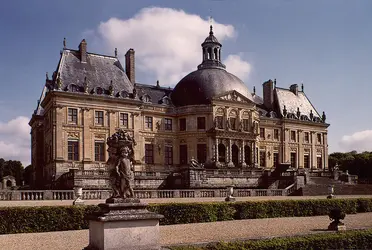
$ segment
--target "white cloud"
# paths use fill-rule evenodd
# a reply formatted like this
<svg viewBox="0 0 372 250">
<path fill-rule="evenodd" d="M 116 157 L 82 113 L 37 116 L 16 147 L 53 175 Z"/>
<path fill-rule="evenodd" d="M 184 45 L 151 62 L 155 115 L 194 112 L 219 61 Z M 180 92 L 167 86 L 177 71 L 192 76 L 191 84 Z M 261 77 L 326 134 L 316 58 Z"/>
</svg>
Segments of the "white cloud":
<svg viewBox="0 0 372 250">
<path fill-rule="evenodd" d="M 343 136 L 339 144 L 342 149 L 346 151 L 350 151 L 355 150 L 359 152 L 366 151 L 372 151 L 372 130 L 363 130 L 365 131 L 360 131 L 355 133 L 351 135 L 347 135 Z"/>
<path fill-rule="evenodd" d="M 244 81 L 244 80 L 248 78 L 248 76 L 251 71 L 251 65 L 247 62 L 243 60 L 242 59 L 239 55 L 229 55 L 224 62 L 229 72 L 237 76 Z"/>
<path fill-rule="evenodd" d="M 18 160 L 22 162 L 25 167 L 30 164 L 31 155 L 30 154 L 31 151 L 30 146 L 30 128 L 28 124 L 29 118 L 22 116 L 16 118 L 7 122 L 0 122 L 0 158 L 4 158 L 6 160 Z"/>
<path fill-rule="evenodd" d="M 157 77 L 152 81 L 160 80 L 160 83 L 169 86 L 173 86 L 183 77 L 187 74 L 196 69 L 197 65 L 201 63 L 202 56 L 201 51 L 201 44 L 208 35 L 209 29 L 209 22 L 197 15 L 187 13 L 182 10 L 178 10 L 167 8 L 152 7 L 142 9 L 133 17 L 129 19 L 123 20 L 116 18 L 110 18 L 107 22 L 102 22 L 94 32 L 90 31 L 85 32 L 93 45 L 102 44 L 108 53 L 112 53 L 113 48 L 117 47 L 119 52 L 119 56 L 124 63 L 123 55 L 130 48 L 134 48 L 136 53 L 136 62 L 137 76 L 140 74 L 146 76 Z M 237 55 L 229 55 L 226 60 L 227 70 L 237 74 L 245 81 L 250 71 L 250 65 Z M 214 22 L 213 27 L 214 33 L 220 42 L 232 38 L 236 35 L 236 31 L 232 25 L 227 25 Z"/>
</svg>

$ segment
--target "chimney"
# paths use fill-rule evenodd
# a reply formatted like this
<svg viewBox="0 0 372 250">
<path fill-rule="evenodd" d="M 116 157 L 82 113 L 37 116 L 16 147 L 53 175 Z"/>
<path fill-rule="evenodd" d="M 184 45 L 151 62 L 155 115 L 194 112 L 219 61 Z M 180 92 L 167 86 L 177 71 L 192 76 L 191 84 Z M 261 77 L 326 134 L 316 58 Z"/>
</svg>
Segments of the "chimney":
<svg viewBox="0 0 372 250">
<path fill-rule="evenodd" d="M 298 95 L 298 85 L 296 84 L 292 84 L 290 87 L 290 91 L 296 95 L 297 97 Z"/>
<path fill-rule="evenodd" d="M 265 107 L 271 110 L 273 109 L 274 97 L 273 85 L 273 81 L 271 79 L 263 83 L 263 100 Z"/>
<path fill-rule="evenodd" d="M 135 82 L 135 52 L 133 48 L 129 49 L 125 55 L 125 70 L 128 77 L 130 81 L 134 84 Z"/>
<path fill-rule="evenodd" d="M 84 38 L 79 45 L 80 58 L 82 63 L 86 63 L 87 61 L 87 44 Z"/>
</svg>

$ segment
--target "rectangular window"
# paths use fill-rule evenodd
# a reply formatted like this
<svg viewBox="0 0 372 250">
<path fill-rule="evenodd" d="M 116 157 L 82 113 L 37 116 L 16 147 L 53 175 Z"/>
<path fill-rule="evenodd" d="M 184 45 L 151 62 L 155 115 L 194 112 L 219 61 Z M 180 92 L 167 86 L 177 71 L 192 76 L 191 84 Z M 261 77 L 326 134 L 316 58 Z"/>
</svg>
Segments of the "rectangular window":
<svg viewBox="0 0 372 250">
<path fill-rule="evenodd" d="M 169 118 L 165 118 L 164 121 L 164 129 L 168 131 L 172 131 L 172 119 Z"/>
<path fill-rule="evenodd" d="M 105 142 L 103 141 L 96 141 L 95 144 L 95 161 L 97 161 L 104 162 L 105 160 Z"/>
<path fill-rule="evenodd" d="M 265 129 L 264 128 L 260 128 L 260 137 L 261 139 L 265 139 Z"/>
<path fill-rule="evenodd" d="M 279 162 L 279 153 L 278 152 L 274 152 L 273 155 L 273 166 L 276 167 L 278 166 Z"/>
<path fill-rule="evenodd" d="M 291 152 L 291 156 L 290 154 L 291 160 L 291 166 L 292 168 L 296 168 L 297 166 L 297 154 L 295 152 Z"/>
<path fill-rule="evenodd" d="M 77 123 L 77 113 L 78 113 L 76 108 L 68 108 L 68 123 L 78 124 Z"/>
<path fill-rule="evenodd" d="M 181 166 L 183 164 L 187 164 L 188 162 L 187 149 L 187 145 L 181 145 L 179 146 L 180 152 L 180 162 Z"/>
<path fill-rule="evenodd" d="M 125 127 L 123 128 L 128 128 L 128 113 L 120 113 L 120 126 Z"/>
<path fill-rule="evenodd" d="M 205 117 L 197 117 L 197 129 L 204 129 L 206 128 L 206 124 Z"/>
<path fill-rule="evenodd" d="M 223 116 L 216 116 L 216 127 L 219 129 L 223 129 Z"/>
<path fill-rule="evenodd" d="M 321 144 L 322 143 L 321 138 L 321 134 L 317 134 L 317 140 L 318 144 Z"/>
<path fill-rule="evenodd" d="M 200 163 L 205 163 L 206 161 L 207 155 L 206 157 L 207 151 L 207 149 L 206 144 L 197 144 L 197 161 Z"/>
<path fill-rule="evenodd" d="M 265 168 L 266 164 L 266 152 L 264 151 L 260 151 L 259 157 L 260 163 L 260 167 Z"/>
<path fill-rule="evenodd" d="M 104 112 L 102 111 L 95 111 L 95 124 L 98 125 L 103 125 L 104 123 Z"/>
<path fill-rule="evenodd" d="M 279 129 L 274 129 L 274 138 L 275 140 L 279 140 Z"/>
<path fill-rule="evenodd" d="M 309 155 L 304 155 L 304 168 L 309 168 L 310 166 L 310 159 Z"/>
<path fill-rule="evenodd" d="M 147 116 L 145 116 L 145 128 L 147 129 L 151 129 L 152 131 L 153 127 L 153 117 Z"/>
<path fill-rule="evenodd" d="M 249 120 L 247 119 L 243 119 L 243 130 L 245 131 L 249 131 Z"/>
<path fill-rule="evenodd" d="M 230 122 L 230 125 L 232 130 L 236 130 L 236 118 L 229 118 Z"/>
<path fill-rule="evenodd" d="M 154 162 L 154 145 L 152 144 L 145 144 L 145 163 L 148 164 L 153 164 Z"/>
<path fill-rule="evenodd" d="M 291 140 L 291 141 L 295 142 L 296 140 L 296 131 L 291 131 L 291 138 L 290 136 Z"/>
<path fill-rule="evenodd" d="M 179 121 L 179 130 L 182 131 L 186 131 L 186 118 L 180 118 Z"/>
<path fill-rule="evenodd" d="M 173 165 L 173 147 L 169 145 L 166 145 L 165 148 L 165 164 L 168 165 Z"/>
<path fill-rule="evenodd" d="M 74 161 L 78 161 L 79 159 L 79 142 L 77 141 L 68 141 L 68 160 Z"/>
<path fill-rule="evenodd" d="M 317 167 L 318 169 L 322 169 L 322 164 L 323 166 L 322 161 L 322 156 L 317 156 Z"/>
<path fill-rule="evenodd" d="M 310 139 L 309 141 L 309 132 L 305 132 L 304 135 L 304 141 L 305 143 L 309 143 Z"/>
</svg>

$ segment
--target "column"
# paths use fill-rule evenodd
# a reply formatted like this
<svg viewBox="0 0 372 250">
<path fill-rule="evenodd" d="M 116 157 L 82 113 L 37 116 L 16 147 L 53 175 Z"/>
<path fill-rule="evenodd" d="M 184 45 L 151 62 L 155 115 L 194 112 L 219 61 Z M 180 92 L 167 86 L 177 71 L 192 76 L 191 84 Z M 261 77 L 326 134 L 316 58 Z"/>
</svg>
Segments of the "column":
<svg viewBox="0 0 372 250">
<path fill-rule="evenodd" d="M 63 106 L 59 105 L 55 105 L 54 107 L 55 117 L 53 129 L 54 139 L 55 139 L 54 143 L 55 147 L 54 148 L 55 155 L 55 159 L 63 160 L 63 151 L 67 150 L 67 147 L 66 149 L 62 146 L 64 146 L 63 136 L 62 132 L 63 132 L 62 128 L 62 124 L 64 120 L 63 113 Z"/>
<path fill-rule="evenodd" d="M 242 162 L 242 168 L 246 168 L 247 167 L 247 163 L 245 161 L 245 142 L 246 141 L 242 140 L 241 156 Z"/>
<path fill-rule="evenodd" d="M 315 133 L 313 130 L 311 133 L 311 147 L 310 168 L 312 169 L 316 168 L 317 160 L 317 154 L 315 145 L 316 143 L 317 137 L 316 139 Z"/>
<path fill-rule="evenodd" d="M 216 138 L 215 141 L 215 162 L 218 162 L 219 160 L 218 143 L 219 144 L 218 142 L 218 138 Z"/>
<path fill-rule="evenodd" d="M 323 169 L 328 169 L 328 142 L 327 135 L 326 131 L 323 135 L 324 139 L 323 140 L 324 148 L 323 153 L 324 151 L 323 160 Z"/>
<path fill-rule="evenodd" d="M 298 168 L 300 168 L 300 165 L 303 169 L 304 165 L 303 159 L 304 161 L 303 154 L 304 156 L 303 147 L 303 130 L 298 130 L 298 151 L 297 156 Z"/>
<path fill-rule="evenodd" d="M 89 121 L 92 121 L 88 118 L 90 118 L 89 113 L 90 108 L 82 108 L 82 114 L 83 136 L 82 134 L 83 142 L 82 140 L 83 146 L 83 161 L 91 161 L 91 154 L 92 156 L 91 149 L 91 144 L 92 144 L 90 136 L 90 130 L 89 125 L 90 125 Z"/>
<path fill-rule="evenodd" d="M 234 166 L 232 162 L 232 143 L 230 138 L 228 141 L 228 151 L 227 149 L 228 153 L 228 167 L 232 167 Z"/>
</svg>

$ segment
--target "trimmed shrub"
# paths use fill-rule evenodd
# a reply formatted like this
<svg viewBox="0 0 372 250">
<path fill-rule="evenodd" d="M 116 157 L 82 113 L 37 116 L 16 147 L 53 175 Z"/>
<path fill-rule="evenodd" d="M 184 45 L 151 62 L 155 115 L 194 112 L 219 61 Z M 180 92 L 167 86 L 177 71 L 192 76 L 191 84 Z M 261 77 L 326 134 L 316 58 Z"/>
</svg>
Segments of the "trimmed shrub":
<svg viewBox="0 0 372 250">
<path fill-rule="evenodd" d="M 206 244 L 206 246 L 189 246 L 169 247 L 173 250 L 238 250 L 266 250 L 279 249 L 283 250 L 306 249 L 372 249 L 372 229 L 364 230 L 350 231 L 341 233 L 325 233 L 291 237 L 267 239 L 268 240 L 259 240 L 237 241 L 228 243 L 224 242 Z"/>
<path fill-rule="evenodd" d="M 166 217 L 160 221 L 161 225 L 196 223 L 233 220 L 281 217 L 294 217 L 307 216 L 328 215 L 331 209 L 338 208 L 348 214 L 360 212 L 372 212 L 372 199 L 320 199 L 318 200 L 294 200 L 272 201 L 244 202 L 229 203 L 225 202 L 201 203 L 182 203 L 152 204 L 148 206 L 148 210 L 161 214 Z M 0 234 L 42 232 L 71 230 L 88 229 L 88 222 L 84 220 L 84 216 L 98 210 L 98 206 L 61 206 L 49 207 L 45 206 L 43 207 L 4 207 L 0 208 Z"/>
</svg>

